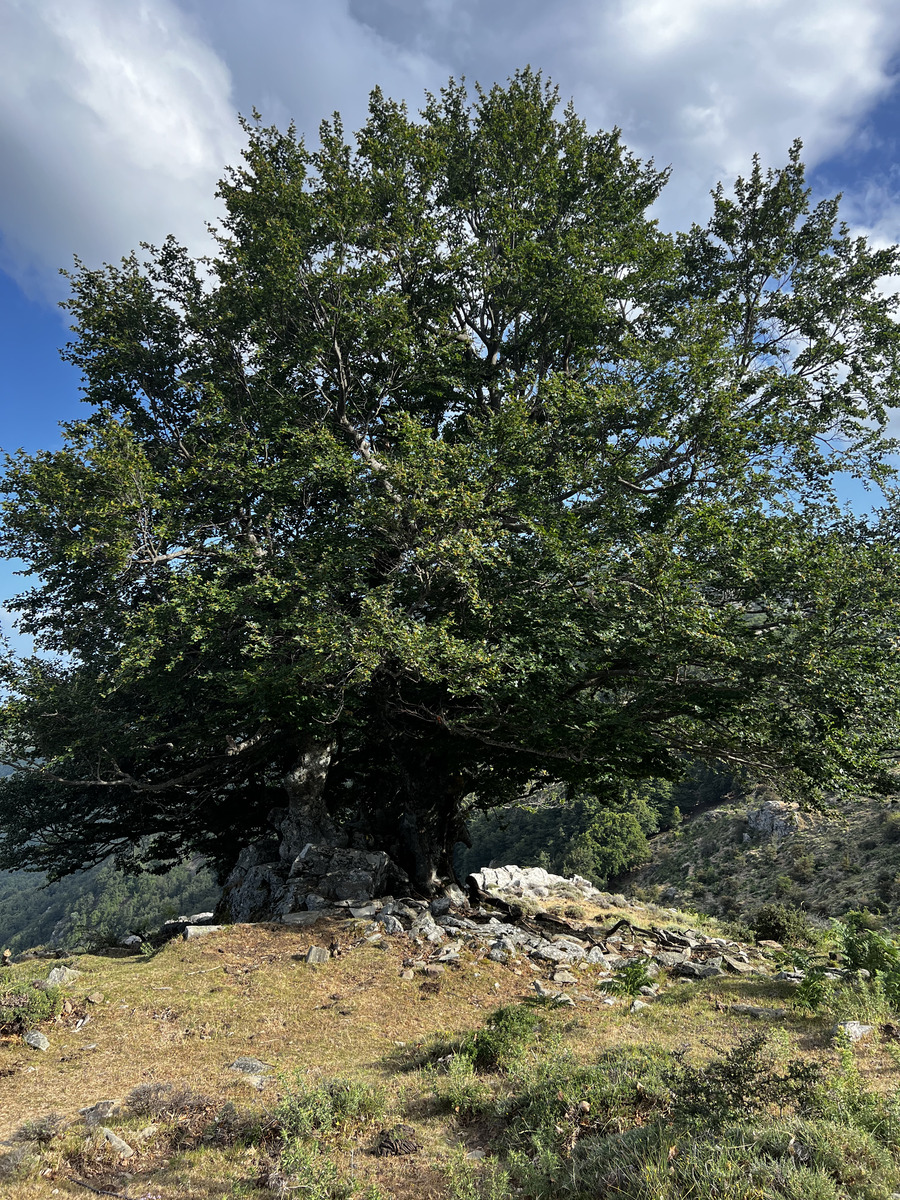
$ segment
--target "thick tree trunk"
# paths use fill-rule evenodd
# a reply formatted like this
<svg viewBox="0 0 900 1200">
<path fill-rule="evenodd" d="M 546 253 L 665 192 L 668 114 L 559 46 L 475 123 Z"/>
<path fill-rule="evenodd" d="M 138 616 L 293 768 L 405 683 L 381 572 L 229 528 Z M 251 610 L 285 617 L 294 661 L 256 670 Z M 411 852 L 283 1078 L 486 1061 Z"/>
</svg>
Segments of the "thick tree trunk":
<svg viewBox="0 0 900 1200">
<path fill-rule="evenodd" d="M 286 862 L 292 862 L 308 843 L 336 843 L 337 831 L 328 811 L 325 792 L 329 768 L 331 764 L 334 746 L 318 743 L 307 746 L 299 756 L 294 766 L 285 775 L 284 784 L 289 800 L 287 811 L 281 823 L 281 841 L 280 858 Z"/>
</svg>

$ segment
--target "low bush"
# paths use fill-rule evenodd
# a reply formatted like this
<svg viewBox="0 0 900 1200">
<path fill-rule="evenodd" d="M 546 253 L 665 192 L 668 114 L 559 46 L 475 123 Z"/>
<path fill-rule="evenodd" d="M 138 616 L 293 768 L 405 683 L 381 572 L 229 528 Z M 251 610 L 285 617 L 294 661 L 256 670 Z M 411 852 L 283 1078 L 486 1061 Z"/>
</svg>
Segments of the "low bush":
<svg viewBox="0 0 900 1200">
<path fill-rule="evenodd" d="M 459 1052 L 470 1060 L 477 1071 L 492 1072 L 509 1068 L 536 1039 L 544 1024 L 534 1006 L 529 1004 L 517 1004 L 498 1009 L 489 1016 L 484 1027 L 466 1036 L 459 1045 Z"/>
<path fill-rule="evenodd" d="M 386 1099 L 383 1089 L 361 1083 L 340 1079 L 311 1082 L 300 1072 L 283 1081 L 283 1094 L 272 1115 L 286 1138 L 307 1138 L 317 1133 L 344 1130 L 347 1126 L 364 1124 L 383 1115 L 386 1107 Z"/>
<path fill-rule="evenodd" d="M 811 922 L 807 914 L 795 906 L 781 902 L 773 902 L 761 906 L 752 917 L 749 923 L 758 940 L 771 940 L 787 945 L 817 945 L 821 937 L 819 930 Z"/>
<path fill-rule="evenodd" d="M 62 993 L 60 988 L 15 980 L 3 980 L 0 984 L 0 1034 L 19 1034 L 33 1029 L 42 1022 L 56 1017 L 62 1010 Z"/>
</svg>

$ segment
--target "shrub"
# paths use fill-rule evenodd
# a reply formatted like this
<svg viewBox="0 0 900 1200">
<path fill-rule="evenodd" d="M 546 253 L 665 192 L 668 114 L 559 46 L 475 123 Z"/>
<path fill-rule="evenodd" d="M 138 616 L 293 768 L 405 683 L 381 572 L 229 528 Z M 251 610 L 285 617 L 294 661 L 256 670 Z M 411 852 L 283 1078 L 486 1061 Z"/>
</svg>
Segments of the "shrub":
<svg viewBox="0 0 900 1200">
<path fill-rule="evenodd" d="M 286 1082 L 284 1092 L 273 1114 L 285 1138 L 309 1137 L 315 1133 L 342 1129 L 351 1124 L 362 1124 L 381 1116 L 385 1112 L 386 1101 L 383 1089 L 366 1084 L 340 1079 L 333 1079 L 318 1083 L 311 1083 L 299 1072 Z"/>
<path fill-rule="evenodd" d="M 714 1125 L 741 1115 L 762 1111 L 772 1106 L 784 1110 L 808 1103 L 821 1077 L 821 1069 L 815 1064 L 799 1059 L 792 1060 L 783 1071 L 775 1067 L 765 1034 L 757 1032 L 742 1038 L 723 1057 L 697 1067 L 687 1064 L 677 1055 L 678 1066 L 667 1074 L 666 1079 L 672 1090 L 672 1109 L 678 1117 L 701 1117 L 706 1124 Z"/>
<path fill-rule="evenodd" d="M 467 1036 L 460 1047 L 461 1053 L 468 1057 L 476 1070 L 487 1072 L 506 1069 L 519 1058 L 527 1047 L 534 1042 L 542 1026 L 542 1022 L 532 1005 L 520 1004 L 500 1008 L 489 1016 L 484 1027 Z"/>
<path fill-rule="evenodd" d="M 56 1017 L 62 1011 L 62 993 L 60 988 L 45 985 L 29 984 L 14 980 L 0 981 L 0 1034 L 18 1034 L 31 1030 L 42 1022 Z"/>
<path fill-rule="evenodd" d="M 653 981 L 647 970 L 647 958 L 634 959 L 615 970 L 613 979 L 603 985 L 605 990 L 615 995 L 628 996 L 635 996 L 639 994 L 641 988 L 650 985 Z"/>
<path fill-rule="evenodd" d="M 145 1117 L 152 1120 L 173 1119 L 181 1116 L 194 1115 L 208 1111 L 213 1105 L 211 1098 L 195 1091 L 188 1085 L 168 1082 L 142 1084 L 133 1089 L 126 1098 L 125 1107 L 128 1112 L 136 1116 Z"/>
<path fill-rule="evenodd" d="M 773 902 L 760 907 L 749 922 L 758 940 L 772 940 L 787 945 L 816 945 L 820 939 L 820 934 L 803 911 L 786 903 Z"/>
</svg>

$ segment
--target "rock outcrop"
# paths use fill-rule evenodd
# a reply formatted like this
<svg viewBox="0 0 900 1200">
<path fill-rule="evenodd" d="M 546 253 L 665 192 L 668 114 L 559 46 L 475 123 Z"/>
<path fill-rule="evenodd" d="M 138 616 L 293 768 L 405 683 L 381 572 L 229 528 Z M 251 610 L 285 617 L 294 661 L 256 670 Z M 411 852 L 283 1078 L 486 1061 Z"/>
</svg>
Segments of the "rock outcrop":
<svg viewBox="0 0 900 1200">
<path fill-rule="evenodd" d="M 360 905 L 385 892 L 409 890 L 409 879 L 385 852 L 361 850 L 322 843 L 308 843 L 293 857 L 286 855 L 272 856 L 272 846 L 250 846 L 242 852 L 234 869 L 226 882 L 218 914 L 221 919 L 236 922 L 271 919 L 276 920 L 290 912 L 311 911 L 337 901 L 349 901 Z"/>
</svg>

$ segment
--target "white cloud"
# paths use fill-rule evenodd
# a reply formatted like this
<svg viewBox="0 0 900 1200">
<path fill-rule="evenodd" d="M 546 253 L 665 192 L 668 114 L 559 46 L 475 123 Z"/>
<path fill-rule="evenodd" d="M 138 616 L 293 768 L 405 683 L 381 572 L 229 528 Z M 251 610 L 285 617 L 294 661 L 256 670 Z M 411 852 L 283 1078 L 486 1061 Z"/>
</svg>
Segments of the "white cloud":
<svg viewBox="0 0 900 1200">
<path fill-rule="evenodd" d="M 92 264 L 126 254 L 141 240 L 159 241 L 171 231 L 198 250 L 208 246 L 204 223 L 213 216 L 212 192 L 226 162 L 238 159 L 241 141 L 230 100 L 230 79 L 227 67 L 192 31 L 182 12 L 165 0 L 4 0 L 4 34 L 0 47 L 0 144 L 4 165 L 0 194 L 0 264 L 31 292 L 54 298 L 61 290 L 54 273 L 77 253 Z"/>
<path fill-rule="evenodd" d="M 0 138 L 4 167 L 0 190 L 0 263 L 20 281 L 51 295 L 59 288 L 52 273 L 76 252 L 91 262 L 118 257 L 142 240 L 159 240 L 170 230 L 197 250 L 204 247 L 204 222 L 215 215 L 212 193 L 224 165 L 238 159 L 240 139 L 233 112 L 258 107 L 266 119 L 284 125 L 290 117 L 313 140 L 321 118 L 340 108 L 351 130 L 363 120 L 368 91 L 376 85 L 415 108 L 452 73 L 489 84 L 528 62 L 547 71 L 592 126 L 621 125 L 630 148 L 675 169 L 659 213 L 667 225 L 682 226 L 708 212 L 707 192 L 720 178 L 729 183 L 757 149 L 767 164 L 780 165 L 794 136 L 802 135 L 811 166 L 864 135 L 866 115 L 891 87 L 890 64 L 900 46 L 900 21 L 890 0 L 602 0 L 302 0 L 127 0 L 0 0 L 5 29 L 0 49 Z M 872 228 L 894 223 L 887 208 L 870 216 Z"/>
</svg>

